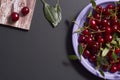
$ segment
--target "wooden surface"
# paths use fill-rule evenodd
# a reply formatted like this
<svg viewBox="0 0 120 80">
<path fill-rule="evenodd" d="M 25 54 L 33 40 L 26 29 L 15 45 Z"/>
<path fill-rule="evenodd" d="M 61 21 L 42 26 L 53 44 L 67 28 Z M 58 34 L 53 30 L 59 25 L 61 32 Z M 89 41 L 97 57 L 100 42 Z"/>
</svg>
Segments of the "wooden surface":
<svg viewBox="0 0 120 80">
<path fill-rule="evenodd" d="M 0 6 L 0 24 L 7 25 L 11 26 L 9 27 L 14 27 L 23 29 L 28 30 L 30 29 L 30 26 L 34 10 L 36 0 L 0 0 L 1 5 Z M 18 21 L 16 22 L 12 22 L 10 18 L 10 14 L 13 12 L 15 12 L 19 13 L 20 17 Z M 30 11 L 30 13 L 28 15 L 24 16 L 22 16 L 21 12 L 20 12 L 23 7 L 25 7 L 25 6 L 29 7 Z"/>
</svg>

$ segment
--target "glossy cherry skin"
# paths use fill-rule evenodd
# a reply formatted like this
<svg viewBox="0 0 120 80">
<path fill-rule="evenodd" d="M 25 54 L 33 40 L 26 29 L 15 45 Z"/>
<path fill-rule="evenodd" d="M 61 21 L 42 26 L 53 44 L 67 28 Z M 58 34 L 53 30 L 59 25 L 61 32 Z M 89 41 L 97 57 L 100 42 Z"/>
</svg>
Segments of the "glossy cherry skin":
<svg viewBox="0 0 120 80">
<path fill-rule="evenodd" d="M 96 60 L 96 56 L 95 55 L 91 55 L 89 59 L 90 62 L 95 62 Z"/>
<path fill-rule="evenodd" d="M 100 14 L 101 13 L 103 8 L 101 7 L 103 6 L 97 5 L 96 8 L 96 12 Z"/>
<path fill-rule="evenodd" d="M 113 4 L 108 4 L 106 8 L 109 9 L 114 9 L 114 8 Z"/>
<path fill-rule="evenodd" d="M 80 43 L 84 43 L 85 41 L 85 36 L 84 35 L 80 35 L 78 41 Z"/>
<path fill-rule="evenodd" d="M 115 51 L 116 54 L 120 53 L 120 48 L 116 48 Z"/>
<path fill-rule="evenodd" d="M 87 39 L 85 40 L 87 44 L 91 45 L 93 41 L 93 38 L 89 36 L 85 38 Z"/>
<path fill-rule="evenodd" d="M 96 25 L 96 21 L 92 19 L 89 21 L 90 26 L 91 26 L 95 27 Z"/>
<path fill-rule="evenodd" d="M 104 38 L 100 37 L 102 38 L 98 38 L 98 42 L 100 43 L 104 43 Z"/>
<path fill-rule="evenodd" d="M 109 34 L 105 36 L 105 42 L 111 42 L 113 38 L 113 36 Z"/>
<path fill-rule="evenodd" d="M 111 28 L 112 28 L 112 32 L 117 32 L 118 28 L 118 26 L 117 25 L 113 25 Z"/>
<path fill-rule="evenodd" d="M 110 72 L 113 73 L 114 73 L 118 70 L 116 65 L 113 64 L 111 67 Z"/>
<path fill-rule="evenodd" d="M 16 12 L 12 12 L 11 15 L 11 20 L 14 22 L 19 20 L 19 14 Z"/>
<path fill-rule="evenodd" d="M 23 7 L 21 11 L 21 12 L 24 16 L 28 14 L 30 10 L 29 9 L 28 7 Z"/>
<path fill-rule="evenodd" d="M 84 35 L 88 35 L 89 34 L 89 30 L 87 29 L 86 29 L 82 32 Z"/>
<path fill-rule="evenodd" d="M 105 32 L 106 34 L 110 34 L 112 31 L 110 27 L 108 26 L 106 27 L 105 28 Z"/>
<path fill-rule="evenodd" d="M 110 22 L 108 20 L 104 19 L 103 18 L 102 23 L 103 27 L 108 26 L 110 26 Z"/>
<path fill-rule="evenodd" d="M 95 15 L 94 13 L 94 18 L 96 19 L 100 19 L 100 14 L 96 13 Z"/>
<path fill-rule="evenodd" d="M 89 50 L 85 50 L 83 54 L 83 55 L 85 58 L 89 58 L 91 55 Z"/>
</svg>

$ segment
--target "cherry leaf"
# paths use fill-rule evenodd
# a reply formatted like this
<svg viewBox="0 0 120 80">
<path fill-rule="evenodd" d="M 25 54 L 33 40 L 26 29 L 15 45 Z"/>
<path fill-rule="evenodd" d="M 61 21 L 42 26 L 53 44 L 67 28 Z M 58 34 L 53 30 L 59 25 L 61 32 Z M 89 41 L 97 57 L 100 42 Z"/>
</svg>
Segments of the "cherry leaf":
<svg viewBox="0 0 120 80">
<path fill-rule="evenodd" d="M 80 54 L 81 56 L 83 53 L 83 48 L 81 44 L 79 44 L 78 47 L 78 51 Z"/>
<path fill-rule="evenodd" d="M 71 60 L 78 60 L 78 59 L 76 55 L 70 55 L 67 57 Z"/>
<path fill-rule="evenodd" d="M 107 54 L 110 50 L 109 48 L 105 48 L 102 52 L 102 57 L 106 56 Z"/>
<path fill-rule="evenodd" d="M 45 0 L 41 0 L 44 6 L 43 7 L 44 15 L 48 21 L 49 22 L 54 26 L 52 27 L 56 27 L 60 22 L 62 18 L 61 11 L 61 9 L 59 3 L 58 4 L 59 0 L 55 6 L 52 6 L 45 2 Z"/>
<path fill-rule="evenodd" d="M 112 55 L 113 58 L 116 62 L 118 57 L 114 52 L 113 52 Z"/>
<path fill-rule="evenodd" d="M 101 70 L 99 70 L 100 74 L 104 77 L 105 75 L 103 71 Z"/>
<path fill-rule="evenodd" d="M 91 2 L 94 9 L 96 9 L 96 4 L 94 0 L 89 1 Z"/>
</svg>

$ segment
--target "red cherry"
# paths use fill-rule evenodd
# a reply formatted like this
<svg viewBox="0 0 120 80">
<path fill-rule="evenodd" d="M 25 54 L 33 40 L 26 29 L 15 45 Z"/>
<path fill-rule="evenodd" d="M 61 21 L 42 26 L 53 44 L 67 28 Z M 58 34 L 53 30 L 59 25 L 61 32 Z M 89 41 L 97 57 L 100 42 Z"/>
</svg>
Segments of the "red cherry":
<svg viewBox="0 0 120 80">
<path fill-rule="evenodd" d="M 112 32 L 110 27 L 108 26 L 106 27 L 105 28 L 105 32 L 106 34 L 110 34 Z"/>
<path fill-rule="evenodd" d="M 115 73 L 117 71 L 117 67 L 114 63 L 111 67 L 110 71 L 111 73 Z"/>
<path fill-rule="evenodd" d="M 111 15 L 110 14 L 110 10 L 106 8 L 103 9 L 103 14 L 107 16 Z"/>
<path fill-rule="evenodd" d="M 117 25 L 113 25 L 112 27 L 112 31 L 115 32 L 117 32 L 118 28 L 118 26 Z"/>
<path fill-rule="evenodd" d="M 109 34 L 105 36 L 105 42 L 111 42 L 113 38 L 113 36 Z"/>
<path fill-rule="evenodd" d="M 115 51 L 116 54 L 120 53 L 120 48 L 116 48 Z"/>
<path fill-rule="evenodd" d="M 27 7 L 23 7 L 21 11 L 21 12 L 24 16 L 28 14 L 29 12 L 29 8 Z"/>
<path fill-rule="evenodd" d="M 104 38 L 98 38 L 98 42 L 100 43 L 104 43 Z"/>
<path fill-rule="evenodd" d="M 103 6 L 97 5 L 96 8 L 96 12 L 100 14 L 101 13 L 103 8 L 101 7 Z"/>
<path fill-rule="evenodd" d="M 90 62 L 95 62 L 96 60 L 96 56 L 95 55 L 91 55 L 89 59 Z"/>
<path fill-rule="evenodd" d="M 96 21 L 92 19 L 89 21 L 90 26 L 91 26 L 95 27 L 96 25 Z"/>
<path fill-rule="evenodd" d="M 82 32 L 84 35 L 88 35 L 89 34 L 89 30 L 87 29 L 86 29 Z"/>
<path fill-rule="evenodd" d="M 85 36 L 84 35 L 80 35 L 78 41 L 80 43 L 84 43 L 85 41 Z"/>
<path fill-rule="evenodd" d="M 91 43 L 92 45 L 93 40 L 94 39 L 88 36 L 87 38 L 86 36 L 86 43 L 90 45 Z"/>
<path fill-rule="evenodd" d="M 100 14 L 96 13 L 94 16 L 95 19 L 100 19 Z"/>
<path fill-rule="evenodd" d="M 117 16 L 113 16 L 110 20 L 111 21 L 111 25 L 117 25 L 118 21 L 118 17 Z"/>
<path fill-rule="evenodd" d="M 83 54 L 83 55 L 85 58 L 89 58 L 90 56 L 91 55 L 89 50 L 85 50 Z"/>
<path fill-rule="evenodd" d="M 108 20 L 104 19 L 102 20 L 102 24 L 105 28 L 105 26 L 110 26 L 110 22 Z"/>
<path fill-rule="evenodd" d="M 97 25 L 100 26 L 101 24 L 101 20 L 95 20 Z"/>
<path fill-rule="evenodd" d="M 12 12 L 11 17 L 12 21 L 14 21 L 14 22 L 19 20 L 19 14 L 16 12 Z"/>
<path fill-rule="evenodd" d="M 113 4 L 108 4 L 106 8 L 109 9 L 114 9 L 114 8 Z"/>
</svg>

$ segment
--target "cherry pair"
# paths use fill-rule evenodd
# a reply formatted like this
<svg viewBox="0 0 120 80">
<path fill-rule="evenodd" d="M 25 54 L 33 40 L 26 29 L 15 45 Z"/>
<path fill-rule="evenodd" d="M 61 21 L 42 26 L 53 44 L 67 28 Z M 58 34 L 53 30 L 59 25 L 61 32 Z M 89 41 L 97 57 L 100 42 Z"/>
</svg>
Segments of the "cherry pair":
<svg viewBox="0 0 120 80">
<path fill-rule="evenodd" d="M 12 12 L 10 16 L 12 21 L 15 22 L 19 20 L 19 13 L 15 12 Z M 29 13 L 29 8 L 27 7 L 23 7 L 21 10 L 22 15 L 25 16 Z"/>
</svg>

